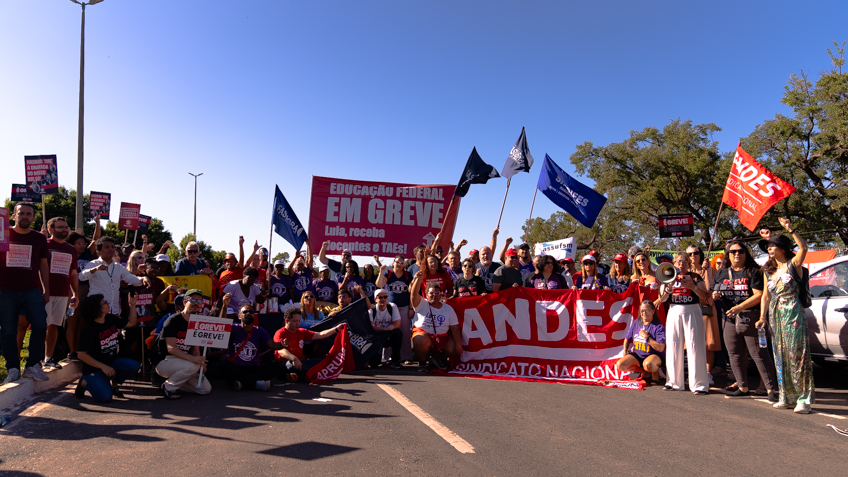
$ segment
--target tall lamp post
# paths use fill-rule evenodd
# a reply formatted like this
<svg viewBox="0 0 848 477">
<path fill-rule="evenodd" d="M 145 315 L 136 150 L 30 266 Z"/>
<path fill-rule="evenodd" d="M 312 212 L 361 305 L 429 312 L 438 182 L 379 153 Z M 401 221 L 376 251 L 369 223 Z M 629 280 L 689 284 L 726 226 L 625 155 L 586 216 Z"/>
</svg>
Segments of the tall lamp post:
<svg viewBox="0 0 848 477">
<path fill-rule="evenodd" d="M 79 108 L 78 125 L 78 149 L 77 180 L 75 218 L 76 231 L 83 233 L 85 221 L 83 214 L 83 209 L 84 191 L 83 187 L 84 141 L 84 56 L 85 48 L 85 7 L 88 5 L 94 5 L 104 0 L 89 0 L 87 3 L 76 0 L 70 0 L 81 6 L 81 33 L 80 56 Z"/>
<path fill-rule="evenodd" d="M 195 184 L 194 193 L 194 224 L 193 228 L 194 240 L 197 240 L 196 227 L 196 221 L 197 213 L 196 215 L 197 197 L 197 177 L 203 175 L 203 173 L 194 174 L 189 172 L 188 174 L 194 177 L 194 186 Z"/>
</svg>

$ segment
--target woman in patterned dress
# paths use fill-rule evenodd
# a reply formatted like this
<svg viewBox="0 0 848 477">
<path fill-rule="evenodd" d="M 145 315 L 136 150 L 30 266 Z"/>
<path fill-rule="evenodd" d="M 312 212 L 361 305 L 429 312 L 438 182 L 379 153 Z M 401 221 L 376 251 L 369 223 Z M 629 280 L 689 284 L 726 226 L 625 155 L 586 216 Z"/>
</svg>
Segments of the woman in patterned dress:
<svg viewBox="0 0 848 477">
<path fill-rule="evenodd" d="M 760 319 L 757 323 L 758 328 L 764 326 L 767 321 L 772 325 L 773 348 L 777 373 L 779 393 L 779 400 L 773 407 L 778 408 L 788 408 L 795 404 L 794 413 L 809 413 L 813 399 L 814 387 L 812 365 L 807 327 L 804 310 L 799 299 L 799 283 L 793 279 L 788 267 L 794 267 L 798 277 L 803 276 L 802 266 L 807 250 L 807 245 L 804 239 L 793 230 L 788 219 L 780 218 L 780 223 L 792 237 L 798 247 L 798 253 L 791 252 L 792 245 L 788 237 L 783 235 L 771 236 L 767 229 L 759 232 L 766 239 L 759 242 L 760 248 L 769 254 L 769 258 L 763 267 L 764 277 L 767 283 L 762 298 Z"/>
</svg>

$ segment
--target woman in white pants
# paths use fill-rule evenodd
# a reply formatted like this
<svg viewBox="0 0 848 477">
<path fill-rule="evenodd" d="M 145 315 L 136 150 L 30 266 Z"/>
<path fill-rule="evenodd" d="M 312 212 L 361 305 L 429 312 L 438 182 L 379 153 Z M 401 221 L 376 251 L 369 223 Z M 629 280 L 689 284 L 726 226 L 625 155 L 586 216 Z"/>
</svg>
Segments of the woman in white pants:
<svg viewBox="0 0 848 477">
<path fill-rule="evenodd" d="M 689 388 L 696 395 L 708 395 L 709 384 L 706 368 L 705 326 L 702 317 L 700 304 L 708 295 L 706 287 L 700 276 L 690 273 L 690 259 L 685 253 L 678 253 L 673 262 L 678 271 L 678 275 L 675 281 L 661 287 L 658 303 L 671 299 L 666 321 L 666 358 L 668 377 L 664 390 L 685 390 L 684 359 L 684 342 L 688 353 Z"/>
</svg>

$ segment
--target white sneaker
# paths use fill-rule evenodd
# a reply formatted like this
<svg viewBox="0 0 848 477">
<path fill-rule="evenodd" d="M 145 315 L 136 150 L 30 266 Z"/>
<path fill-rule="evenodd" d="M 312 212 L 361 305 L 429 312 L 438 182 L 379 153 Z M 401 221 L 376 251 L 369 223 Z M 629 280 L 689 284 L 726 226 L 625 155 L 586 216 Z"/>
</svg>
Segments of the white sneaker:
<svg viewBox="0 0 848 477">
<path fill-rule="evenodd" d="M 713 375 L 708 373 L 709 386 L 711 387 L 715 385 Z"/>
<path fill-rule="evenodd" d="M 27 378 L 31 378 L 37 381 L 48 381 L 49 379 L 47 375 L 43 371 L 40 364 L 35 364 L 37 365 L 25 368 L 23 373 L 23 377 Z"/>
<path fill-rule="evenodd" d="M 271 384 L 269 380 L 260 380 L 256 381 L 255 386 L 256 390 L 268 392 L 270 390 Z"/>
<path fill-rule="evenodd" d="M 800 414 L 809 414 L 811 411 L 811 405 L 808 404 L 798 403 L 794 409 L 794 412 Z"/>
<path fill-rule="evenodd" d="M 8 374 L 4 381 L 3 380 L 3 384 L 7 384 L 17 380 L 20 378 L 20 370 L 16 368 L 12 368 L 8 370 Z"/>
</svg>

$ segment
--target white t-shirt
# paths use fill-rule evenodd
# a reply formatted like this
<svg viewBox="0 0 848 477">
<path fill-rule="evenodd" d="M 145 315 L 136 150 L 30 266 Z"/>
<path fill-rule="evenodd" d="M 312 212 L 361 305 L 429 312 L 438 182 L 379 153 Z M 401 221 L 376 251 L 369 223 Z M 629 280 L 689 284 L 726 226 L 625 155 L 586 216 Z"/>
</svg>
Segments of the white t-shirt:
<svg viewBox="0 0 848 477">
<path fill-rule="evenodd" d="M 457 315 L 451 306 L 443 303 L 440 308 L 431 307 L 428 301 L 422 300 L 418 307 L 415 308 L 416 316 L 414 326 L 431 334 L 447 334 L 450 326 L 459 326 Z"/>
<path fill-rule="evenodd" d="M 243 304 L 250 303 L 256 303 L 256 297 L 261 294 L 261 289 L 258 283 L 254 283 L 249 290 L 249 296 L 245 296 L 241 288 L 241 284 L 242 280 L 232 280 L 223 289 L 223 294 L 231 293 L 231 299 L 229 307 L 236 311 L 240 309 Z"/>
<path fill-rule="evenodd" d="M 377 305 L 373 306 L 372 310 L 369 314 L 372 324 L 375 328 L 386 328 L 396 321 L 400 321 L 400 318 L 397 305 L 388 304 L 386 309 L 381 311 Z M 391 315 L 389 312 L 389 305 L 391 308 Z"/>
</svg>

